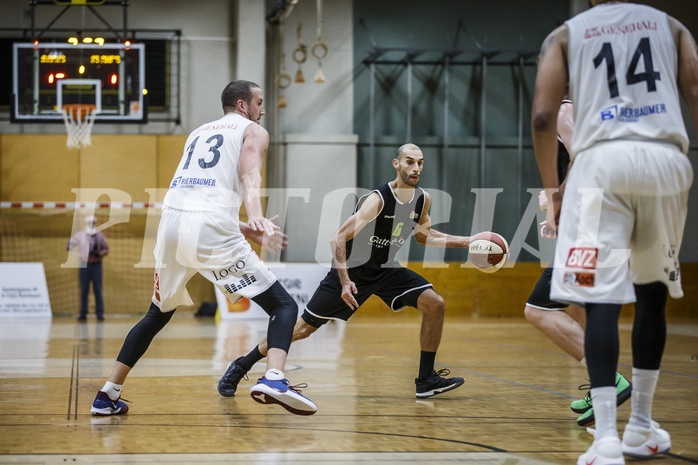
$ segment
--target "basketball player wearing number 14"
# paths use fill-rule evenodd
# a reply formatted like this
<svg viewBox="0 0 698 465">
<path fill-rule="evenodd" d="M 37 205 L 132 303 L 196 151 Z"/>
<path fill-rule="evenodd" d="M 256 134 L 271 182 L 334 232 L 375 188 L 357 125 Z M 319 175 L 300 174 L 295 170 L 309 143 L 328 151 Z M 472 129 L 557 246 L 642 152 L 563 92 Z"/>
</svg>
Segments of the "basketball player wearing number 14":
<svg viewBox="0 0 698 465">
<path fill-rule="evenodd" d="M 693 175 L 687 155 L 689 143 L 680 107 L 679 92 L 684 96 L 698 134 L 698 51 L 693 37 L 679 21 L 654 8 L 615 1 L 592 0 L 592 8 L 574 17 L 550 34 L 543 44 L 535 88 L 532 117 L 534 147 L 542 180 L 549 198 L 546 222 L 555 229 L 556 207 L 551 198 L 558 186 L 556 125 L 557 111 L 569 80 L 570 95 L 575 104 L 575 126 L 571 147 L 571 163 L 561 209 L 551 293 L 553 300 L 585 306 L 587 315 L 585 349 L 596 421 L 595 439 L 587 451 L 579 457 L 578 464 L 610 465 L 625 464 L 624 455 L 645 458 L 670 451 L 670 435 L 652 420 L 652 405 L 666 339 L 665 307 L 667 295 L 682 297 L 678 258 L 687 212 L 687 198 Z M 631 415 L 620 442 L 616 425 L 616 395 L 614 383 L 619 351 L 618 320 L 622 304 L 636 302 L 632 338 L 632 382 Z M 587 257 L 590 250 L 592 259 L 577 261 L 570 258 Z"/>
</svg>

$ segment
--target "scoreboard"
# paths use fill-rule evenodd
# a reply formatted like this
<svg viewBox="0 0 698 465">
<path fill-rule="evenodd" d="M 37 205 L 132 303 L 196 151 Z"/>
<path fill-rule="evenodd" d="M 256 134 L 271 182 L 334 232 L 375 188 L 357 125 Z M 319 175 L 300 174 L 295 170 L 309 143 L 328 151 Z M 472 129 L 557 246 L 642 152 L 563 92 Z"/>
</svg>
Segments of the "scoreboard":
<svg viewBox="0 0 698 465">
<path fill-rule="evenodd" d="M 145 44 L 136 43 L 81 43 L 76 40 L 71 43 L 42 42 L 26 43 L 14 43 L 13 48 L 13 80 L 12 121 L 17 122 L 35 122 L 62 120 L 60 106 L 67 104 L 92 104 L 97 108 L 96 121 L 127 122 L 145 122 L 146 115 L 144 101 L 146 92 L 145 83 Z"/>
</svg>

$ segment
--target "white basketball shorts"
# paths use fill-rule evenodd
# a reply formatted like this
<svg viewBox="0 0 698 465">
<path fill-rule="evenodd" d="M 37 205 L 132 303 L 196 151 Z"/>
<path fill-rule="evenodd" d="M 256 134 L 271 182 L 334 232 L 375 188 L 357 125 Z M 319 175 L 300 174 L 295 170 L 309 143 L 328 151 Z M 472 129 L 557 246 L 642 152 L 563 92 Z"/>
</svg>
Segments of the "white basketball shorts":
<svg viewBox="0 0 698 465">
<path fill-rule="evenodd" d="M 234 303 L 242 296 L 249 298 L 256 296 L 267 290 L 277 279 L 253 250 L 240 231 L 238 222 L 224 214 L 212 212 L 190 212 L 165 207 L 158 227 L 157 240 L 154 251 L 156 265 L 153 301 L 162 311 L 170 311 L 181 305 L 193 305 L 185 285 L 194 274 L 199 273 L 213 284 Z"/>
<path fill-rule="evenodd" d="M 582 305 L 586 303 L 630 303 L 635 301 L 634 284 L 646 284 L 659 281 L 664 283 L 673 299 L 683 297 L 678 256 L 687 214 L 687 198 L 693 175 L 688 157 L 671 144 L 633 141 L 614 141 L 595 145 L 577 156 L 568 175 L 563 198 L 555 257 L 551 296 L 553 300 Z"/>
</svg>

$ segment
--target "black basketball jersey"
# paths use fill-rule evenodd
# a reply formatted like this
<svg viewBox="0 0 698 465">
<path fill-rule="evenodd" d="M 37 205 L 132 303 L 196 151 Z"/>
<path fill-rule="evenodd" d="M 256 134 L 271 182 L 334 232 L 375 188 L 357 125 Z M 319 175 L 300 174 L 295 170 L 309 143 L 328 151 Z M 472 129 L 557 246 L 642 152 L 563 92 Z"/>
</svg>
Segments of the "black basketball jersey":
<svg viewBox="0 0 698 465">
<path fill-rule="evenodd" d="M 350 269 L 360 266 L 376 269 L 400 265 L 395 261 L 395 256 L 399 250 L 409 239 L 423 212 L 425 193 L 420 187 L 415 188 L 412 199 L 406 203 L 398 201 L 390 185 L 387 183 L 378 187 L 358 200 L 354 213 L 356 213 L 369 195 L 375 192 L 382 198 L 382 208 L 376 217 L 370 222 L 353 238 L 347 242 L 347 264 Z"/>
</svg>

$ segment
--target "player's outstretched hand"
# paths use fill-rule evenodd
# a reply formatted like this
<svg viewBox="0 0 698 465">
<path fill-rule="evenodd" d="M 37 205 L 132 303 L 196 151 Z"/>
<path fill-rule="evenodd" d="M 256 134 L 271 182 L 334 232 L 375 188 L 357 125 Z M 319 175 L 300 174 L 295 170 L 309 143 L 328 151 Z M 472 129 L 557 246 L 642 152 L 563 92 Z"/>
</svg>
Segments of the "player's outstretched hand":
<svg viewBox="0 0 698 465">
<path fill-rule="evenodd" d="M 258 220 L 253 228 L 252 222 L 246 223 L 240 223 L 241 232 L 250 240 L 270 250 L 275 252 L 283 250 L 288 244 L 288 236 L 282 232 L 280 227 L 273 222 L 279 217 L 277 215 L 269 219 L 265 218 L 262 219 L 272 224 L 272 234 L 268 234 L 265 229 L 260 229 L 260 224 Z"/>
</svg>

